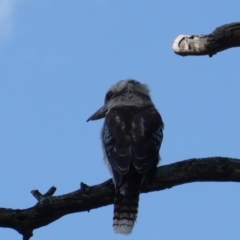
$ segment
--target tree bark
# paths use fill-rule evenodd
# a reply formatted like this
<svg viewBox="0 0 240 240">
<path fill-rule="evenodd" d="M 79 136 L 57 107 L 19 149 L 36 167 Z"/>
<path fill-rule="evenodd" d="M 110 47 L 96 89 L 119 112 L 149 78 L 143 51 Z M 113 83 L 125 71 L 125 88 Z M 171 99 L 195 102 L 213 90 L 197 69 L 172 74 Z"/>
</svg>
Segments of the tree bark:
<svg viewBox="0 0 240 240">
<path fill-rule="evenodd" d="M 240 22 L 235 22 L 229 24 L 223 25 L 217 28 L 211 33 L 207 35 L 180 35 L 175 39 L 172 47 L 175 53 L 182 56 L 193 55 L 197 56 L 204 55 L 208 55 L 211 57 L 218 52 L 234 47 L 240 47 Z"/>
<path fill-rule="evenodd" d="M 58 196 L 53 196 L 56 190 L 56 187 L 51 187 L 46 194 L 42 194 L 37 190 L 30 191 L 38 201 L 36 205 L 27 209 L 14 209 L 0 208 L 0 227 L 12 228 L 22 234 L 24 240 L 30 239 L 33 235 L 33 230 L 45 226 L 67 214 L 78 212 L 86 211 L 108 205 L 113 203 L 114 193 L 114 186 L 111 179 L 99 184 L 90 187 L 83 183 L 81 183 L 80 189 L 64 195 Z M 157 171 L 149 183 L 143 183 L 141 192 L 145 193 L 167 189 L 182 184 L 194 182 L 205 182 L 209 181 L 222 182 L 230 181 L 235 182 L 240 182 L 240 159 L 227 158 L 221 157 L 210 157 L 212 158 L 192 159 L 186 160 L 163 166 L 157 168 Z"/>
</svg>

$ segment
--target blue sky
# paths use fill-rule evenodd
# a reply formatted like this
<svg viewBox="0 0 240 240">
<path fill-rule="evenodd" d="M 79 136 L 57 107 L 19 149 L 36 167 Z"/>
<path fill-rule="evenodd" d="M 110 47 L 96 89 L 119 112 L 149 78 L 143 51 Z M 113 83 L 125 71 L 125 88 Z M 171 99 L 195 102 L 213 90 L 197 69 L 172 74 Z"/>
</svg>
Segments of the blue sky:
<svg viewBox="0 0 240 240">
<path fill-rule="evenodd" d="M 40 1 L 20 0 L 0 0 L 0 153 L 1 172 L 0 177 L 0 207 L 24 209 L 32 206 L 37 202 L 30 192 L 33 188 L 45 193 L 53 185 L 57 187 L 56 196 L 77 190 L 81 181 L 89 185 L 101 183 L 110 177 L 109 173 L 104 164 L 100 140 L 100 132 L 102 120 L 86 123 L 86 119 L 102 105 L 105 93 L 112 84 L 121 79 L 134 78 L 149 85 L 155 104 L 159 110 L 165 123 L 164 140 L 160 151 L 163 165 L 190 158 L 217 156 L 239 157 L 240 116 L 239 105 L 240 74 L 239 48 L 229 49 L 212 57 L 181 57 L 174 54 L 171 48 L 174 39 L 180 34 L 208 34 L 218 26 L 239 20 L 240 1 L 226 1 L 118 1 L 102 0 L 82 1 L 44 0 Z M 131 236 L 127 237 L 115 234 L 112 230 L 112 205 L 85 213 L 70 214 L 47 226 L 34 231 L 34 240 L 47 239 L 106 239 L 160 239 L 164 240 L 187 239 L 201 240 L 206 239 L 238 239 L 240 234 L 239 221 L 239 192 L 237 183 L 192 183 L 172 188 L 168 190 L 141 195 L 138 221 Z M 0 228 L 0 239 L 22 239 L 19 234 L 13 230 Z"/>
</svg>

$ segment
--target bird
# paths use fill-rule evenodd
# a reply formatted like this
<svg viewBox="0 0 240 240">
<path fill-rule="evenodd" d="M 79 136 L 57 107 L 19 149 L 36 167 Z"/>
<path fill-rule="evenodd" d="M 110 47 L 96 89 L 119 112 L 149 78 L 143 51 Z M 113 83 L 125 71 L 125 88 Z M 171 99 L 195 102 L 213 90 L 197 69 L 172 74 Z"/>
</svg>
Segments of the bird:
<svg viewBox="0 0 240 240">
<path fill-rule="evenodd" d="M 101 133 L 101 138 L 103 149 L 105 162 L 112 175 L 113 181 L 115 187 L 113 221 L 113 228 L 116 233 L 127 235 L 131 233 L 137 218 L 140 192 L 141 187 L 144 181 L 152 176 L 159 162 L 160 158 L 159 152 L 163 138 L 163 132 L 164 124 L 161 116 L 151 99 L 150 95 L 150 91 L 147 85 L 133 79 L 128 79 L 119 81 L 109 88 L 105 96 L 104 105 L 92 115 L 86 121 L 97 120 L 105 117 Z"/>
</svg>

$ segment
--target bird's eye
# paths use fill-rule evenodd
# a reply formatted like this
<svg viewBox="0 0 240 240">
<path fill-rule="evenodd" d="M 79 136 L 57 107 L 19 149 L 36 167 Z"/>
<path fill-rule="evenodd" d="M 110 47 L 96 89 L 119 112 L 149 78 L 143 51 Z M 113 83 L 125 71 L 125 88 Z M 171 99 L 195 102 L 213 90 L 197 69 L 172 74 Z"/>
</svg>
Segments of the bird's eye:
<svg viewBox="0 0 240 240">
<path fill-rule="evenodd" d="M 109 91 L 106 95 L 106 96 L 105 100 L 108 101 L 110 100 L 113 94 L 113 92 Z"/>
</svg>

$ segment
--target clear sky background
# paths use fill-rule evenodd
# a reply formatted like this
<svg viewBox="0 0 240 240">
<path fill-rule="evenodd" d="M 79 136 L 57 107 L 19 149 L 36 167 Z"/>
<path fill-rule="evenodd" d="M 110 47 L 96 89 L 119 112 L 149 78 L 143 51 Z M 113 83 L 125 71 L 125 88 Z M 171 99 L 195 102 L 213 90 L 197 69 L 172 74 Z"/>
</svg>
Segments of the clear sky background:
<svg viewBox="0 0 240 240">
<path fill-rule="evenodd" d="M 161 166 L 186 159 L 215 156 L 240 157 L 240 113 L 239 109 L 240 97 L 240 50 L 236 48 L 219 53 L 212 57 L 181 57 L 174 54 L 171 47 L 174 39 L 180 34 L 206 34 L 223 24 L 240 21 L 240 4 L 239 0 L 225 1 L 149 1 L 71 0 L 43 0 L 39 1 L 23 0 L 0 0 L 0 169 L 0 207 L 25 209 L 36 204 L 36 200 L 29 192 L 35 188 L 44 193 L 52 186 L 57 186 L 56 196 L 78 190 L 81 180 L 89 185 L 98 184 L 108 179 L 110 175 L 103 162 L 103 155 L 100 140 L 100 131 L 103 120 L 86 123 L 86 119 L 103 104 L 104 96 L 108 88 L 118 80 L 129 78 L 134 78 L 149 85 L 153 99 L 165 122 L 164 139 L 160 153 L 162 158 Z M 177 240 L 239 239 L 240 232 L 239 183 L 191 183 L 158 192 L 141 195 L 138 220 L 133 232 L 130 236 L 116 235 L 112 229 L 113 205 L 86 212 L 68 215 L 49 225 L 34 231 L 34 240 L 51 239 L 65 240 L 92 239 L 129 239 L 133 240 L 146 239 Z M 13 230 L 0 228 L 0 239 L 19 240 L 22 236 Z"/>
</svg>

